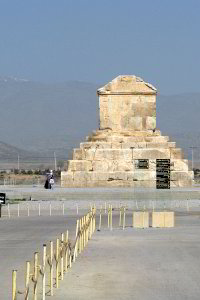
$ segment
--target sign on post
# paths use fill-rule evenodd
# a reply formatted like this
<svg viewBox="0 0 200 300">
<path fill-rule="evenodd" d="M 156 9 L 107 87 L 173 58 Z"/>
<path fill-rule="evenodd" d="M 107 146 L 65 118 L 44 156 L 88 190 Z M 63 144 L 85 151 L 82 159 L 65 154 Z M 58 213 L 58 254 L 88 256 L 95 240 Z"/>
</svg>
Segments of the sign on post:
<svg viewBox="0 0 200 300">
<path fill-rule="evenodd" d="M 7 203 L 6 202 L 6 193 L 0 193 L 0 205 L 3 204 Z"/>
</svg>

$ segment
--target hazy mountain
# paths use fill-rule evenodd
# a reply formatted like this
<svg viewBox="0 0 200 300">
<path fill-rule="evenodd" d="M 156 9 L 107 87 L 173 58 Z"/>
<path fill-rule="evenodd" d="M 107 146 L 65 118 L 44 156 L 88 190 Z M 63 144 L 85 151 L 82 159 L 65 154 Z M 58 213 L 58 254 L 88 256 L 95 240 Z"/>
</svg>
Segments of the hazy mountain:
<svg viewBox="0 0 200 300">
<path fill-rule="evenodd" d="M 12 79 L 6 80 L 1 77 L 0 82 L 0 139 L 5 142 L 29 150 L 44 151 L 50 153 L 56 152 L 64 154 L 70 149 L 78 144 L 89 132 L 97 127 L 98 121 L 96 91 L 98 85 L 82 82 L 70 82 L 55 84 L 48 84 Z"/>
<path fill-rule="evenodd" d="M 100 85 L 88 83 L 72 81 L 63 83 L 49 84 L 29 81 L 25 79 L 19 79 L 12 77 L 0 77 L 0 140 L 4 142 L 29 151 L 41 151 L 53 155 L 54 150 L 58 156 L 67 157 L 68 150 L 77 146 L 90 132 L 98 127 L 98 100 L 96 96 L 96 91 Z M 182 147 L 187 151 L 188 146 L 200 145 L 199 141 L 200 135 L 199 127 L 200 93 L 188 94 L 165 96 L 159 95 L 157 98 L 157 127 L 161 130 L 163 134 L 169 135 Z"/>
</svg>

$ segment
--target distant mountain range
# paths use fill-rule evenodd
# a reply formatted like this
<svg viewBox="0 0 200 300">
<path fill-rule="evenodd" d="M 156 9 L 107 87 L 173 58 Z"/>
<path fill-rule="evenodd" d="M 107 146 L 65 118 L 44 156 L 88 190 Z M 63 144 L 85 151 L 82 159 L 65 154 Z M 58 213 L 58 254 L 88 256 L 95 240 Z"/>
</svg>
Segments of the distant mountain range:
<svg viewBox="0 0 200 300">
<path fill-rule="evenodd" d="M 0 142 L 0 156 L 9 155 L 16 157 L 16 153 L 20 153 L 21 156 L 34 155 L 53 155 L 55 151 L 58 157 L 66 158 L 71 149 L 78 146 L 92 130 L 98 129 L 98 100 L 96 94 L 96 89 L 104 84 L 97 84 L 74 81 L 70 81 L 62 83 L 50 84 L 29 81 L 25 79 L 18 79 L 14 77 L 6 77 L 0 76 Z M 200 93 L 184 94 L 167 96 L 157 95 L 157 126 L 163 134 L 169 135 L 173 140 L 177 141 L 178 145 L 184 148 L 186 153 L 189 146 L 200 146 L 199 114 L 200 110 Z M 10 146 L 10 151 L 8 151 L 9 143 L 15 147 Z"/>
</svg>

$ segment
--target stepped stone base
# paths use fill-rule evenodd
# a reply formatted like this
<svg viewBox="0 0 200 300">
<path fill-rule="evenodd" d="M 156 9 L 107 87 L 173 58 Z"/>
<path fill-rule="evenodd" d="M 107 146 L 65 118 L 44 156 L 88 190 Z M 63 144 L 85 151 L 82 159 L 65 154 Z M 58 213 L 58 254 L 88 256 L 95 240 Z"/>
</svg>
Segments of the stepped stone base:
<svg viewBox="0 0 200 300">
<path fill-rule="evenodd" d="M 170 159 L 171 164 L 170 177 L 170 183 L 171 187 L 186 187 L 192 185 L 193 176 L 193 172 L 188 170 L 188 161 L 183 158 L 182 150 L 176 147 L 176 143 L 170 142 L 168 136 L 162 136 L 159 130 L 138 132 L 129 131 L 117 133 L 107 130 L 98 130 L 87 138 L 87 142 L 81 143 L 79 149 L 74 149 L 73 155 L 73 159 L 68 161 L 65 167 L 66 171 L 61 172 L 61 187 L 141 187 L 156 188 L 156 159 Z M 141 158 L 148 160 L 148 169 L 138 169 L 138 162 Z"/>
</svg>

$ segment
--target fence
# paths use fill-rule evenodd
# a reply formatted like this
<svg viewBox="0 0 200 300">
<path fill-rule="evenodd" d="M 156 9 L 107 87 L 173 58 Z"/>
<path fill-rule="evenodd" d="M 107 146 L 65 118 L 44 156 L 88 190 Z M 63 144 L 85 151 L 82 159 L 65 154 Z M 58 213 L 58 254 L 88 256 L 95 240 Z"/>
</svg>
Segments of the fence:
<svg viewBox="0 0 200 300">
<path fill-rule="evenodd" d="M 128 207 L 124 206 L 121 206 L 117 208 L 112 208 L 114 207 L 110 204 L 107 205 L 105 202 L 105 213 L 101 206 L 99 210 L 99 224 L 98 229 L 100 232 L 102 225 L 102 216 L 106 217 L 107 219 L 107 225 L 108 229 L 113 230 L 113 213 L 115 213 L 115 219 L 119 217 L 119 223 L 117 223 L 117 228 L 122 228 L 123 230 L 127 227 L 126 220 L 127 213 L 129 216 L 129 220 L 131 216 L 131 223 L 129 223 L 128 227 L 138 228 L 159 227 L 174 227 L 174 220 L 175 216 L 174 211 L 169 211 L 165 208 L 163 212 L 163 210 L 155 211 L 155 206 L 152 207 L 154 208 L 150 211 L 146 210 L 146 207 L 143 207 L 143 209 L 133 210 L 128 210 Z M 188 213 L 189 212 L 188 207 L 187 205 L 186 209 Z"/>
<path fill-rule="evenodd" d="M 52 297 L 54 293 L 54 278 L 55 280 L 55 287 L 58 288 L 59 286 L 59 280 L 63 280 L 64 276 L 68 269 L 72 267 L 72 262 L 74 262 L 78 256 L 84 249 L 95 230 L 96 223 L 95 219 L 96 213 L 96 208 L 92 207 L 90 211 L 84 216 L 81 219 L 77 220 L 76 229 L 76 233 L 74 245 L 72 246 L 68 236 L 68 231 L 62 233 L 60 237 L 56 239 L 56 245 L 55 249 L 53 241 L 50 241 L 49 245 L 43 244 L 43 250 L 42 257 L 40 257 L 38 252 L 34 252 L 34 258 L 32 262 L 28 261 L 26 262 L 25 281 L 25 287 L 23 291 L 19 290 L 17 284 L 17 270 L 12 270 L 12 300 L 16 300 L 18 294 L 21 294 L 25 300 L 27 300 L 31 297 L 34 300 L 38 300 L 39 295 L 45 300 L 47 292 Z M 49 282 L 49 291 L 46 290 L 47 282 L 47 277 Z"/>
<path fill-rule="evenodd" d="M 79 207 L 78 203 L 74 203 L 70 205 L 70 209 L 64 201 L 42 202 L 29 201 L 25 201 L 20 203 L 3 205 L 2 208 L 2 217 L 7 218 L 15 217 L 28 216 L 37 216 L 50 215 L 48 216 L 57 215 L 66 215 L 67 211 L 71 210 L 72 211 L 73 209 L 78 216 L 79 212 Z"/>
</svg>

